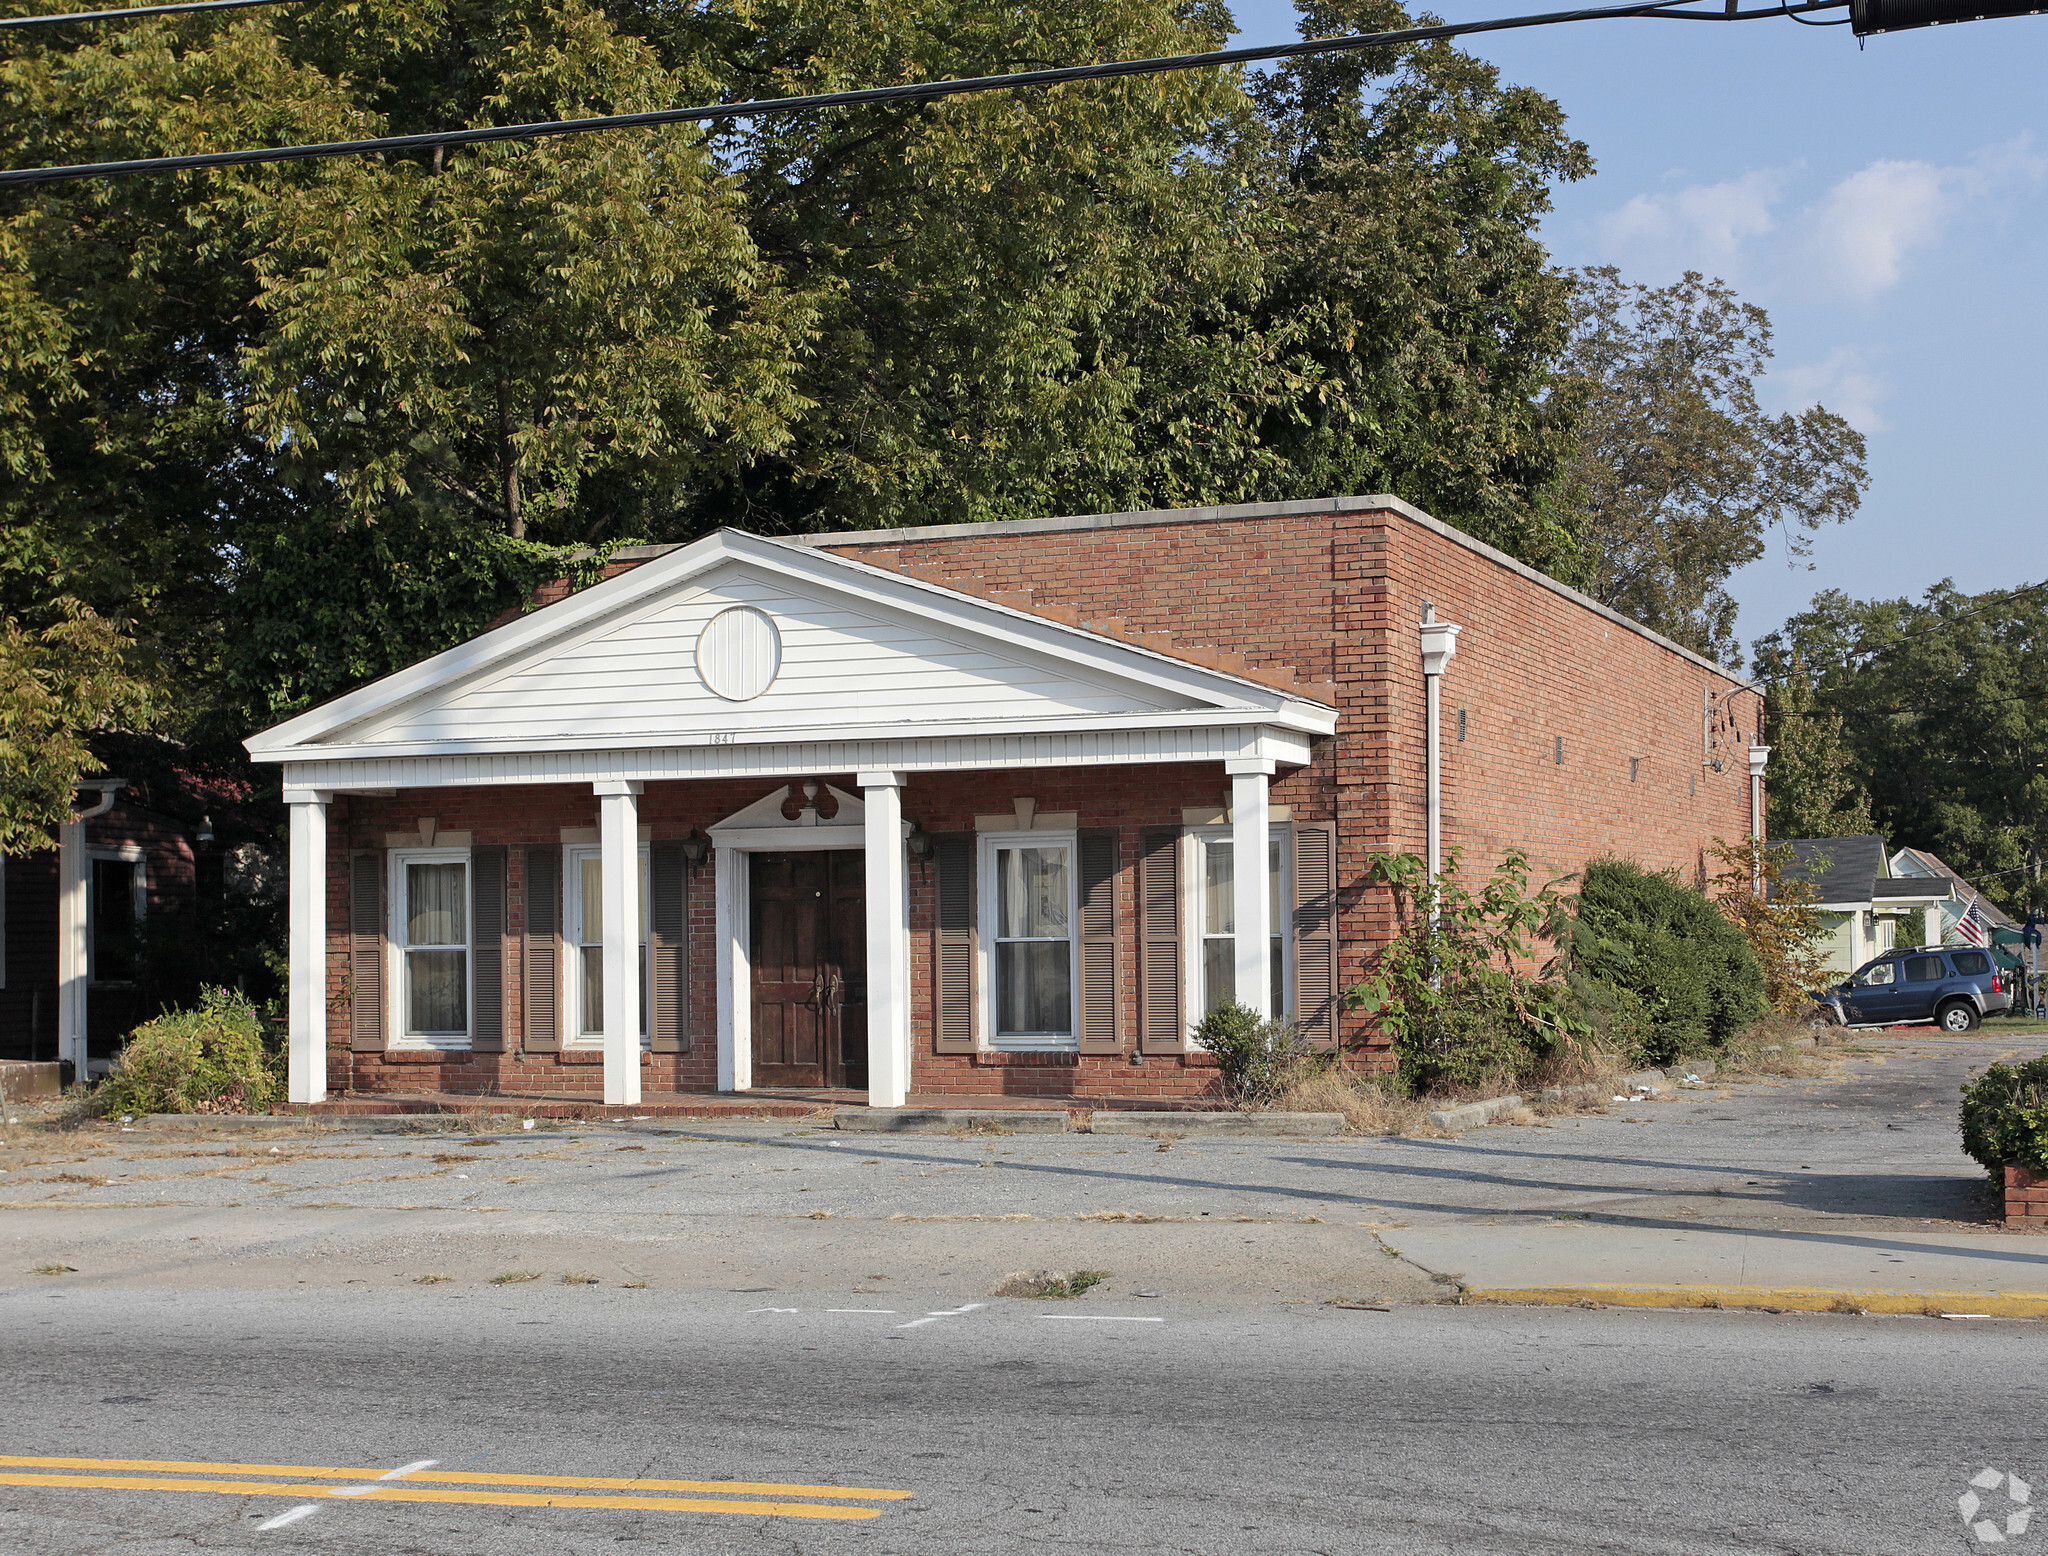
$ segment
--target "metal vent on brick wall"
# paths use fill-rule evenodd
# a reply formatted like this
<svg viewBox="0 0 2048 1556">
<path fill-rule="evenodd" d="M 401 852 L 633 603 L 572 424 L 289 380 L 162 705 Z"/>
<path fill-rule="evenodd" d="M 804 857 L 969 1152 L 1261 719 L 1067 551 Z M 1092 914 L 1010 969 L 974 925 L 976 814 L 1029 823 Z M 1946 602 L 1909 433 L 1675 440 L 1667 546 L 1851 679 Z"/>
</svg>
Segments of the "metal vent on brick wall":
<svg viewBox="0 0 2048 1556">
<path fill-rule="evenodd" d="M 707 624 L 700 635 L 695 655 L 697 669 L 706 686 L 723 699 L 745 702 L 764 694 L 779 674 L 782 647 L 779 633 L 770 616 L 753 606 L 733 606 L 721 612 Z"/>
</svg>

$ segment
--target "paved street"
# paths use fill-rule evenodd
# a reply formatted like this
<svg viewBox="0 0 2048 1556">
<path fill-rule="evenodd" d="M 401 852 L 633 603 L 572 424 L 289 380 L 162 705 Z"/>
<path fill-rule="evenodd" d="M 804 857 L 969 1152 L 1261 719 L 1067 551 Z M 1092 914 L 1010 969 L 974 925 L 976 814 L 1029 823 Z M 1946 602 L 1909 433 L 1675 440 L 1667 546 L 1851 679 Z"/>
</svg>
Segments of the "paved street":
<svg viewBox="0 0 2048 1556">
<path fill-rule="evenodd" d="M 1529 1270 L 1702 1266 L 1716 1280 L 1819 1261 L 1851 1284 L 1910 1286 L 1921 1267 L 1997 1290 L 2048 1290 L 2048 1247 L 1988 1224 L 1981 1172 L 1955 1149 L 1954 1088 L 2006 1046 L 1909 1035 L 1859 1041 L 1811 1077 L 1704 1087 L 1671 1100 L 1447 1139 L 1208 1140 L 1101 1136 L 860 1137 L 790 1122 L 425 1134 L 290 1130 L 15 1133 L 5 1153 L 0 1319 L 11 1342 L 0 1376 L 0 1551 L 31 1556 L 273 1549 L 455 1553 L 590 1550 L 973 1552 L 1903 1552 L 1974 1549 L 1955 1500 L 1984 1469 L 2048 1478 L 2048 1440 L 2032 1386 L 2047 1358 L 2040 1323 L 1906 1317 L 1459 1306 L 1448 1273 L 1480 1286 Z M 1071 1301 L 992 1297 L 1005 1273 L 1044 1268 L 1106 1272 Z"/>
<path fill-rule="evenodd" d="M 806 1293 L 678 1293 L 536 1285 L 508 1290 L 445 1288 L 216 1295 L 17 1291 L 0 1300 L 13 1344 L 0 1383 L 8 1466 L 0 1466 L 0 1549 L 32 1556 L 291 1550 L 344 1553 L 781 1552 L 1379 1553 L 1925 1553 L 1969 1548 L 1955 1500 L 1987 1466 L 2048 1481 L 2048 1442 L 2035 1387 L 2044 1358 L 2038 1325 L 1833 1316 L 1409 1307 L 1389 1313 L 1158 1301 L 1134 1324 L 1129 1303 L 993 1301 L 907 1328 L 924 1314 L 825 1311 L 846 1304 Z M 73 1468 L 64 1486 L 21 1486 L 27 1456 L 183 1463 L 187 1469 Z M 742 1482 L 745 1489 L 590 1490 L 560 1477 Z M 777 1501 L 795 1512 L 710 1512 L 632 1503 Z M 488 1496 L 546 1497 L 549 1491 L 616 1502 L 614 1507 L 507 1505 Z M 425 1466 L 365 1497 L 333 1496 L 407 1464 Z M 516 1487 L 434 1482 L 435 1474 L 520 1477 Z M 823 1487 L 910 1493 L 897 1499 L 833 1497 Z M 182 1487 L 144 1490 L 84 1484 L 126 1478 Z M 210 1477 L 241 1486 L 225 1494 L 193 1488 Z"/>
</svg>

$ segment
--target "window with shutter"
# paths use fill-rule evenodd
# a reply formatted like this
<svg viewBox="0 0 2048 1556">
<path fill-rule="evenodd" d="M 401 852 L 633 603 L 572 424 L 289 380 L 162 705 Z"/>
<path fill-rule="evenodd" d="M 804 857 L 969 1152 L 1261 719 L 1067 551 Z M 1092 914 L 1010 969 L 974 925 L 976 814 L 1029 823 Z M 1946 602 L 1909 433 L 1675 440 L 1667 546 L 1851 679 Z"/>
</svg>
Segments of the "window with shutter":
<svg viewBox="0 0 2048 1556">
<path fill-rule="evenodd" d="M 386 864 L 384 850 L 362 850 L 351 857 L 350 938 L 351 1006 L 350 1025 L 351 1049 L 356 1052 L 382 1052 L 386 1046 L 385 943 L 383 894 Z"/>
<path fill-rule="evenodd" d="M 1192 984 L 1187 997 L 1192 1020 L 1236 999 L 1235 873 L 1234 840 L 1228 827 L 1205 827 L 1189 831 L 1191 860 L 1185 910 L 1191 938 L 1189 968 Z M 1269 888 L 1269 1003 L 1283 1019 L 1293 1014 L 1295 984 L 1291 975 L 1293 953 L 1290 826 L 1282 822 L 1271 827 L 1266 865 Z"/>
<path fill-rule="evenodd" d="M 935 1052 L 968 1053 L 976 1050 L 975 993 L 975 952 L 976 858 L 975 839 L 971 834 L 941 834 L 934 837 L 934 861 L 937 874 L 935 946 Z"/>
<path fill-rule="evenodd" d="M 1116 1054 L 1121 1052 L 1117 966 L 1116 885 L 1120 836 L 1115 829 L 1085 830 L 1078 835 L 1080 919 L 1081 1009 L 1078 1049 L 1081 1053 Z"/>
<path fill-rule="evenodd" d="M 472 870 L 469 849 L 390 849 L 388 900 L 390 909 L 392 1044 L 408 1048 L 466 1049 L 471 1046 L 474 993 Z"/>
<path fill-rule="evenodd" d="M 1077 1047 L 1077 989 L 1079 970 L 1077 842 L 1073 832 L 978 833 L 984 982 L 990 1047 L 1018 1051 L 1072 1051 Z"/>
<path fill-rule="evenodd" d="M 560 1050 L 559 978 L 561 894 L 561 851 L 558 846 L 536 845 L 526 850 L 524 936 L 522 961 L 523 979 L 522 1045 L 527 1052 L 552 1053 Z"/>
<path fill-rule="evenodd" d="M 474 848 L 471 853 L 473 918 L 471 952 L 473 968 L 472 1048 L 480 1053 L 504 1051 L 504 961 L 503 938 L 506 928 L 507 849 L 500 845 Z"/>
<path fill-rule="evenodd" d="M 689 870 L 680 844 L 663 842 L 652 844 L 649 852 L 648 921 L 651 994 L 650 1048 L 655 1052 L 685 1053 L 691 1046 L 688 1012 L 688 904 Z"/>
<path fill-rule="evenodd" d="M 1187 1027 L 1183 1012 L 1180 865 L 1182 842 L 1180 829 L 1160 830 L 1143 833 L 1138 881 L 1140 925 L 1139 968 L 1140 1018 L 1140 1049 L 1146 1053 L 1176 1053 L 1186 1051 Z"/>
<path fill-rule="evenodd" d="M 1294 1021 L 1314 1049 L 1327 1052 L 1338 1047 L 1338 955 L 1335 828 L 1330 824 L 1296 824 L 1294 831 L 1293 909 Z"/>
</svg>

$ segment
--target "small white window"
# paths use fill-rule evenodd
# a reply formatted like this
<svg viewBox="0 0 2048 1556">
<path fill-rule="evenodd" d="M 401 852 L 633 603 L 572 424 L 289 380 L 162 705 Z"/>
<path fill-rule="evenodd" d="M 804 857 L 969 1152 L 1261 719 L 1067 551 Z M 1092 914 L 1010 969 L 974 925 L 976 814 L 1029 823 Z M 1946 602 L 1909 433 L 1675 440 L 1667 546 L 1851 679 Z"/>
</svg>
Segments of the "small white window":
<svg viewBox="0 0 2048 1556">
<path fill-rule="evenodd" d="M 984 834 L 981 840 L 982 922 L 985 965 L 983 981 L 991 1008 L 986 1028 L 993 1048 L 1060 1051 L 1076 1045 L 1075 1000 L 1078 949 L 1074 929 L 1078 914 L 1074 840 L 1069 833 Z"/>
<path fill-rule="evenodd" d="M 601 848 L 584 846 L 565 849 L 565 880 L 567 884 L 565 952 L 569 960 L 571 1024 L 568 1039 L 572 1046 L 602 1046 L 604 1034 L 603 971 L 602 861 Z M 639 1029 L 643 1047 L 648 1045 L 648 1017 L 652 999 L 647 947 L 649 915 L 649 852 L 644 846 L 638 851 L 640 912 L 639 963 L 641 989 Z"/>
<path fill-rule="evenodd" d="M 406 1046 L 456 1048 L 468 1046 L 471 1034 L 471 885 L 468 850 L 395 850 L 391 857 L 392 942 L 397 962 L 393 979 L 398 1041 Z"/>
<path fill-rule="evenodd" d="M 1229 828 L 1208 828 L 1190 832 L 1191 867 L 1187 873 L 1192 897 L 1186 916 L 1193 942 L 1189 958 L 1190 1006 L 1196 1021 L 1208 1012 L 1236 999 L 1236 960 L 1233 839 Z M 1271 829 L 1268 848 L 1271 1008 L 1284 1019 L 1293 1014 L 1292 943 L 1291 828 L 1283 823 Z"/>
</svg>

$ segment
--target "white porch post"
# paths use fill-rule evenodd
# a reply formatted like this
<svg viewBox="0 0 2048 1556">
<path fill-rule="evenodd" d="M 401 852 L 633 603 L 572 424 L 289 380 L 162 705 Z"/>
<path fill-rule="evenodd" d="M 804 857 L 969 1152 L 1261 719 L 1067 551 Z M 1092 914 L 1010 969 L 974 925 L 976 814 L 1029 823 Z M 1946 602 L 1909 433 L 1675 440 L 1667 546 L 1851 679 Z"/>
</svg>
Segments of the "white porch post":
<svg viewBox="0 0 2048 1556">
<path fill-rule="evenodd" d="M 891 771 L 865 771 L 857 774 L 864 806 L 865 884 L 869 1106 L 901 1108 L 909 1095 L 911 1047 L 910 1038 L 909 947 L 906 855 L 901 823 L 901 789 L 905 775 Z"/>
<path fill-rule="evenodd" d="M 288 1101 L 295 1103 L 318 1103 L 327 1097 L 326 1028 L 327 1005 L 326 878 L 329 791 L 288 789 L 285 796 L 289 809 L 288 932 Z"/>
<path fill-rule="evenodd" d="M 57 1042 L 57 1057 L 72 1062 L 75 1080 L 86 1081 L 87 1050 L 88 902 L 89 868 L 84 821 L 70 821 L 59 826 Z"/>
<path fill-rule="evenodd" d="M 1272 1008 L 1270 957 L 1271 913 L 1269 784 L 1277 765 L 1272 759 L 1242 758 L 1225 761 L 1232 783 L 1233 914 L 1235 925 L 1235 994 L 1236 1002 L 1269 1018 L 1278 1013 Z"/>
<path fill-rule="evenodd" d="M 592 784 L 600 805 L 601 896 L 603 991 L 603 1072 L 605 1105 L 637 1105 L 641 1099 L 640 1057 L 641 991 L 639 962 L 640 926 L 637 801 L 643 787 L 640 781 L 600 780 Z"/>
<path fill-rule="evenodd" d="M 1923 910 L 1923 945 L 1939 945 L 1943 943 L 1944 935 L 1944 913 L 1939 903 L 1930 903 Z"/>
</svg>

